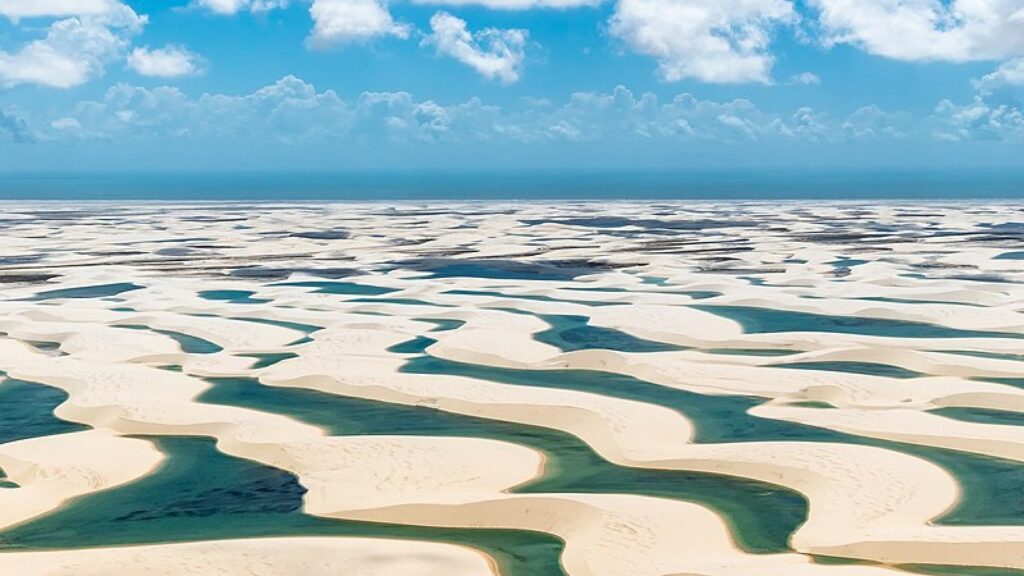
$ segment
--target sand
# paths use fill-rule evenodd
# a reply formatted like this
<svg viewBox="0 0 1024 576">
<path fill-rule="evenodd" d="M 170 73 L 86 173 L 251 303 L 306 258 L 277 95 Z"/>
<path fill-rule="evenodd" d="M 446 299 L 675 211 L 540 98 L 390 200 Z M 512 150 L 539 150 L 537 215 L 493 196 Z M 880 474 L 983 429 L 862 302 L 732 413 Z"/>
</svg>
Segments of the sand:
<svg viewBox="0 0 1024 576">
<path fill-rule="evenodd" d="M 9 283 L 0 310 L 0 372 L 67 392 L 55 414 L 91 430 L 0 444 L 0 465 L 17 487 L 0 489 L 0 528 L 27 522 L 80 496 L 124 485 L 154 472 L 165 457 L 144 436 L 208 436 L 222 453 L 290 471 L 305 486 L 304 511 L 315 516 L 426 526 L 544 531 L 565 541 L 564 569 L 573 576 L 894 574 L 902 563 L 1024 568 L 1024 526 L 937 525 L 964 489 L 951 472 L 899 448 L 799 440 L 699 443 L 699 424 L 685 413 L 656 403 L 559 388 L 505 384 L 456 375 L 406 373 L 400 369 L 419 352 L 402 349 L 412 338 L 431 338 L 424 352 L 436 358 L 508 370 L 602 370 L 697 394 L 759 398 L 751 416 L 807 425 L 845 434 L 1024 462 L 1024 438 L 1016 424 L 965 421 L 931 411 L 959 407 L 1024 413 L 1024 391 L 1012 384 L 981 379 L 1024 379 L 1019 337 L 1024 335 L 1024 274 L 1018 261 L 997 259 L 1010 245 L 982 235 L 1009 207 L 810 204 L 674 206 L 670 217 L 640 203 L 556 207 L 538 204 L 468 205 L 439 211 L 369 205 L 229 207 L 246 215 L 250 229 L 217 218 L 224 206 L 49 206 L 74 218 L 75 227 L 39 217 L 35 206 L 8 205 L 13 221 L 5 255 L 43 254 L 40 260 L 0 265 L 0 274 L 60 273 L 45 285 Z M 211 377 L 253 378 L 270 387 L 296 388 L 564 431 L 579 438 L 610 462 L 627 467 L 716 473 L 787 487 L 807 497 L 810 515 L 782 554 L 744 553 L 725 519 L 704 505 L 638 494 L 517 494 L 515 489 L 547 471 L 543 454 L 509 440 L 401 435 L 335 436 L 315 425 L 268 412 L 201 402 Z M 14 574 L 278 574 L 443 574 L 492 574 L 497 568 L 483 552 L 454 544 L 347 538 L 276 538 L 81 550 L 0 553 L 0 570 Z M 806 330 L 756 333 L 704 306 L 726 306 L 918 323 L 985 334 L 932 337 Z M 589 325 L 680 349 L 640 353 L 601 347 L 567 352 L 536 338 L 550 328 L 544 316 L 584 316 Z M 805 362 L 884 365 L 921 374 L 913 378 L 785 367 Z M 40 292 L 133 282 L 142 289 L 91 297 L 31 299 Z M 574 221 L 582 215 L 635 218 L 634 223 L 605 229 Z M 445 265 L 477 265 L 492 266 L 482 277 L 447 276 Z M 348 239 L 307 239 L 294 231 L 347 228 Z M 287 283 L 326 281 L 361 285 L 331 293 Z M 814 564 L 811 554 L 872 561 L 879 565 Z M 175 334 L 204 340 L 203 352 L 183 350 Z M 255 354 L 289 354 L 269 367 L 254 368 Z M 651 233 L 658 220 L 704 224 Z M 975 232 L 975 238 L 935 235 L 935 229 Z M 116 228 L 91 210 L 124 215 Z M 523 266 L 540 266 L 541 279 L 525 279 Z M 887 233 L 863 227 L 867 221 L 894 225 Z"/>
<path fill-rule="evenodd" d="M 488 576 L 494 573 L 486 558 L 468 549 L 450 545 L 390 540 L 347 538 L 291 538 L 225 541 L 74 551 L 11 553 L 0 555 L 0 567 L 5 573 L 38 576 L 102 576 L 144 573 L 155 576 L 179 576 L 183 574 L 201 574 L 205 576 L 233 576 L 239 574 L 255 576 L 276 576 L 282 574 L 303 574 L 311 576 L 407 576 L 412 574 L 426 576 Z"/>
</svg>

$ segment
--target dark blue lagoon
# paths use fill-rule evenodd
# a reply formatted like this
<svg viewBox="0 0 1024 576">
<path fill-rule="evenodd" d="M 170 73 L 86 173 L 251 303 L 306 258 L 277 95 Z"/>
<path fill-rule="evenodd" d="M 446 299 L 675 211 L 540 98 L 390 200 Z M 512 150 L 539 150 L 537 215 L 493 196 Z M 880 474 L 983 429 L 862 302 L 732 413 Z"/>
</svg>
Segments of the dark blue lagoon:
<svg viewBox="0 0 1024 576">
<path fill-rule="evenodd" d="M 131 291 L 143 289 L 145 287 L 130 283 L 113 283 L 115 284 L 92 285 L 79 287 L 58 289 L 40 292 L 35 294 L 30 300 L 41 301 L 45 300 L 68 299 L 81 299 L 102 298 L 114 296 Z"/>
</svg>

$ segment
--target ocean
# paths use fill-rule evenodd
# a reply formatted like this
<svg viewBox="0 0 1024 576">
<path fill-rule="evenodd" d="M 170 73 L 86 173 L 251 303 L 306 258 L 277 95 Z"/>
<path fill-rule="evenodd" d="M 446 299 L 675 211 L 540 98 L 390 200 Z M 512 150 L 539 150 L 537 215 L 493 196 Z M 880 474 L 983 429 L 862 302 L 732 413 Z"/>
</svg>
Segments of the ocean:
<svg viewBox="0 0 1024 576">
<path fill-rule="evenodd" d="M 992 170 L 962 171 L 833 171 L 740 170 L 689 172 L 599 172 L 595 171 L 493 172 L 250 172 L 0 173 L 0 200 L 252 201 L 257 202 L 302 201 L 482 200 L 623 199 L 767 200 L 786 199 L 858 200 L 863 199 L 898 200 L 972 200 L 1024 198 L 1024 171 Z"/>
</svg>

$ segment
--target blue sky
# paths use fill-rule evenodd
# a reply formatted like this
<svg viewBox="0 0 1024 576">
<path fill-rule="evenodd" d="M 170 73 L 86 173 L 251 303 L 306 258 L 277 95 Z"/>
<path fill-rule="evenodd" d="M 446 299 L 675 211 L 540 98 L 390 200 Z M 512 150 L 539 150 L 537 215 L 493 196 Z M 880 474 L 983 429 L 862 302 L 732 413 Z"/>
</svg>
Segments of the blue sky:
<svg viewBox="0 0 1024 576">
<path fill-rule="evenodd" d="M 582 168 L 921 168 L 1024 167 L 1024 0 L 404 0 L 0 0 L 0 170 L 187 170 L 421 168 L 451 169 Z"/>
</svg>

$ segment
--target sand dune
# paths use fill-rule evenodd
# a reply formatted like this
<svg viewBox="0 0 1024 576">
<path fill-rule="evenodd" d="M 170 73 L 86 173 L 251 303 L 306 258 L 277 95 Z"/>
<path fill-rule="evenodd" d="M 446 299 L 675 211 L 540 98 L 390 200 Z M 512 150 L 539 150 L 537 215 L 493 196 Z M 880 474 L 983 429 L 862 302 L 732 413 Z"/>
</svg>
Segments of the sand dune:
<svg viewBox="0 0 1024 576">
<path fill-rule="evenodd" d="M 103 576 L 137 574 L 141 571 L 154 576 L 179 576 L 183 574 L 274 576 L 282 574 L 302 574 L 312 576 L 407 576 L 411 574 L 427 576 L 481 576 L 495 574 L 486 558 L 468 549 L 449 545 L 390 540 L 345 538 L 291 538 L 226 541 L 73 551 L 0 553 L 0 569 L 6 573 L 39 576 Z"/>
<path fill-rule="evenodd" d="M 650 206 L 626 203 L 559 206 L 505 203 L 449 208 L 368 205 L 235 207 L 250 220 L 244 229 L 205 205 L 105 207 L 126 219 L 116 227 L 80 206 L 55 204 L 33 219 L 37 206 L 15 205 L 0 275 L 59 274 L 46 284 L 7 282 L 0 312 L 0 370 L 14 378 L 62 389 L 69 397 L 54 414 L 93 429 L 0 444 L 0 464 L 11 486 L 0 488 L 0 529 L 25 523 L 76 498 L 145 478 L 166 459 L 145 436 L 209 436 L 223 453 L 289 471 L 303 484 L 305 513 L 330 518 L 478 530 L 498 528 L 548 533 L 566 542 L 562 565 L 571 576 L 890 574 L 902 563 L 1024 568 L 1024 525 L 942 525 L 937 521 L 963 501 L 965 487 L 955 474 L 913 453 L 913 445 L 1024 462 L 1024 440 L 1012 415 L 1023 412 L 1024 272 L 1006 240 L 991 232 L 1008 207 L 947 207 L 918 216 L 912 206 L 831 204 Z M 250 378 L 280 392 L 306 390 L 568 433 L 617 466 L 631 469 L 702 472 L 785 487 L 806 496 L 809 516 L 781 553 L 744 553 L 734 525 L 702 503 L 596 488 L 585 493 L 517 493 L 517 488 L 555 471 L 541 452 L 504 438 L 454 437 L 393 433 L 340 436 L 304 415 L 301 397 L 291 395 L 290 415 L 202 401 L 216 386 L 203 378 Z M 492 574 L 496 566 L 483 552 L 449 544 L 353 538 L 271 538 L 85 550 L 0 552 L 0 570 L 14 574 L 337 574 Z M 744 426 L 704 411 L 699 395 L 740 399 L 752 406 L 745 416 L 833 434 L 705 442 L 708 425 Z M 571 389 L 557 374 L 574 369 L 621 375 L 694 396 L 690 406 L 631 391 Z M 402 369 L 423 354 L 477 369 L 545 371 L 546 385 L 520 385 L 454 373 Z M 814 563 L 809 554 L 873 561 L 882 565 Z M 963 420 L 941 408 L 982 409 Z M 346 229 L 335 238 L 294 231 Z M 936 230 L 971 231 L 969 236 L 941 236 Z M 745 311 L 747 326 L 726 311 Z"/>
<path fill-rule="evenodd" d="M 70 499 L 126 484 L 148 474 L 162 462 L 164 456 L 145 440 L 124 438 L 99 430 L 35 438 L 0 445 L 0 466 L 18 487 L 0 490 L 0 528 L 7 528 L 51 511 Z"/>
</svg>

